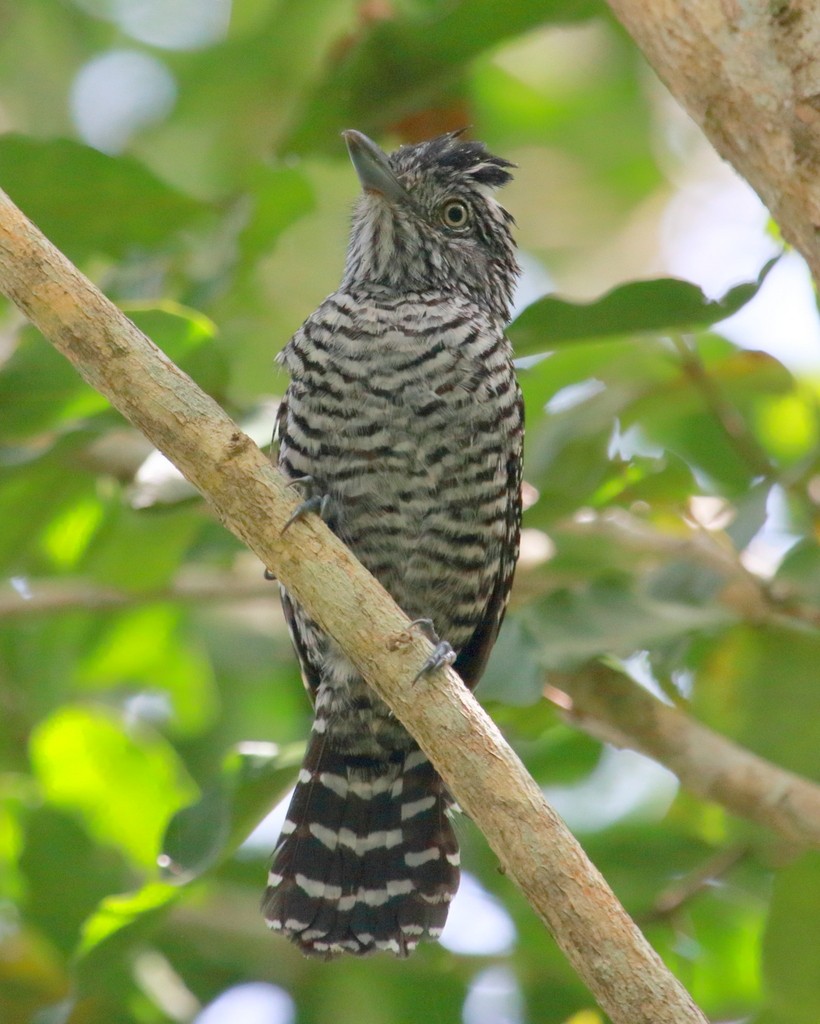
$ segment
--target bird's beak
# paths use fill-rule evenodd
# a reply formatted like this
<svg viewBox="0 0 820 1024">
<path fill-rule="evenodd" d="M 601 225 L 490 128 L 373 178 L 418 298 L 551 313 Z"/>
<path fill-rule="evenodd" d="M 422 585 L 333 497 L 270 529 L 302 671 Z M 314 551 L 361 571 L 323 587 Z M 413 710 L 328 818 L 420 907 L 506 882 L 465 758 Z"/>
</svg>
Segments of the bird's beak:
<svg viewBox="0 0 820 1024">
<path fill-rule="evenodd" d="M 357 173 L 364 191 L 382 195 L 389 200 L 399 200 L 406 201 L 409 197 L 390 166 L 386 154 L 369 138 L 361 132 L 350 129 L 342 132 L 352 162 Z"/>
</svg>

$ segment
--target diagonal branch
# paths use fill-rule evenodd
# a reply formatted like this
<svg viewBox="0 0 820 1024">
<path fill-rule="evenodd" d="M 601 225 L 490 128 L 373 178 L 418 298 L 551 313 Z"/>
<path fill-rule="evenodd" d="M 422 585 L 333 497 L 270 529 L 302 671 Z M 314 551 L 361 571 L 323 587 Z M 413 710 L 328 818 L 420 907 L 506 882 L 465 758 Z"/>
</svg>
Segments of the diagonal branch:
<svg viewBox="0 0 820 1024">
<path fill-rule="evenodd" d="M 574 673 L 551 673 L 547 696 L 567 713 L 568 720 L 596 738 L 643 753 L 669 768 L 688 790 L 766 828 L 799 845 L 820 848 L 820 786 L 763 759 L 695 721 L 684 712 L 659 700 L 623 673 L 598 662 Z"/>
<path fill-rule="evenodd" d="M 748 181 L 771 212 L 786 239 L 806 258 L 816 283 L 820 283 L 820 140 L 820 105 L 817 88 L 820 71 L 820 19 L 812 0 L 743 3 L 731 0 L 607 0 L 610 7 L 635 40 L 656 72 L 706 135 L 719 154 Z"/>
<path fill-rule="evenodd" d="M 765 479 L 771 479 L 774 474 L 774 468 L 764 449 L 748 426 L 740 413 L 724 395 L 717 383 L 709 373 L 691 337 L 673 335 L 671 340 L 678 354 L 683 372 L 701 395 L 710 414 L 720 428 L 728 442 L 753 475 Z"/>
<path fill-rule="evenodd" d="M 87 382 L 101 392 L 164 453 L 205 496 L 221 521 L 253 550 L 321 626 L 337 640 L 359 670 L 419 742 L 460 802 L 484 833 L 508 874 L 514 879 L 615 1024 L 705 1024 L 705 1018 L 635 926 L 484 711 L 451 669 L 409 685 L 431 650 L 430 643 L 408 631 L 409 619 L 332 533 L 315 517 L 296 523 L 283 539 L 282 530 L 296 503 L 277 471 L 237 425 L 94 287 L 0 192 L 0 288 L 75 366 Z"/>
</svg>

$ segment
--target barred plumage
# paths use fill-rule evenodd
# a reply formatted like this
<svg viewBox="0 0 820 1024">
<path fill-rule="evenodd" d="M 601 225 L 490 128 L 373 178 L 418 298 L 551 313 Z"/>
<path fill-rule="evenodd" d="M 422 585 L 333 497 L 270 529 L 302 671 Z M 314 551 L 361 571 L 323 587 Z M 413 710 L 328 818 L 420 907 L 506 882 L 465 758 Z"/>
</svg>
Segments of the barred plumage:
<svg viewBox="0 0 820 1024">
<path fill-rule="evenodd" d="M 503 618 L 518 552 L 523 412 L 504 328 L 517 269 L 509 215 L 490 194 L 509 180 L 509 163 L 452 133 L 420 145 L 403 147 L 389 157 L 359 132 L 346 132 L 348 148 L 365 190 L 356 207 L 343 282 L 302 325 L 279 357 L 292 379 L 278 416 L 279 466 L 290 479 L 309 478 L 312 490 L 325 497 L 324 518 L 412 618 L 429 618 L 457 653 L 455 667 L 468 687 L 477 684 Z M 283 591 L 283 606 L 316 714 L 306 757 L 274 857 L 263 905 L 267 924 L 291 938 L 305 953 L 325 956 L 386 950 L 405 956 L 423 939 L 439 936 L 458 883 L 458 846 L 447 812 L 451 802 L 442 782 L 417 745 L 329 639 Z"/>
</svg>

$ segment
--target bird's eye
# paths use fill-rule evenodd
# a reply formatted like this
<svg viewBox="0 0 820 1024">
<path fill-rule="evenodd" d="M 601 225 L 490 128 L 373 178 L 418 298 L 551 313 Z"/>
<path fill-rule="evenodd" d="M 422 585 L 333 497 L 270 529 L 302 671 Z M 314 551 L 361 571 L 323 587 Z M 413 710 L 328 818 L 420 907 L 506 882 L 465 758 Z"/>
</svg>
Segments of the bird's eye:
<svg viewBox="0 0 820 1024">
<path fill-rule="evenodd" d="M 457 230 L 465 228 L 469 224 L 470 218 L 470 211 L 468 205 L 461 200 L 455 199 L 445 201 L 441 206 L 439 212 L 441 221 L 446 227 Z"/>
</svg>

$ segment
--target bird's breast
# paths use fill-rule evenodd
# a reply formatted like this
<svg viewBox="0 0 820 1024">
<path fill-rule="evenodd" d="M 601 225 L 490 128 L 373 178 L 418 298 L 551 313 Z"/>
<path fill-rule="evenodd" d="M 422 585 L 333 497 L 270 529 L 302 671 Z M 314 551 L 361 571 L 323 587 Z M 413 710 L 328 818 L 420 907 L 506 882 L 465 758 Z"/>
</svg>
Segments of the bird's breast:
<svg viewBox="0 0 820 1024">
<path fill-rule="evenodd" d="M 507 343 L 500 328 L 476 311 L 441 303 L 425 318 L 416 304 L 410 317 L 405 308 L 355 311 L 344 303 L 330 315 L 310 320 L 292 343 L 285 360 L 292 377 L 281 454 L 294 475 L 309 475 L 329 497 L 333 528 L 410 614 L 434 617 L 454 643 L 463 643 L 470 632 L 473 613 L 486 603 L 506 536 L 509 501 L 509 457 L 520 439 L 518 396 Z"/>
</svg>

